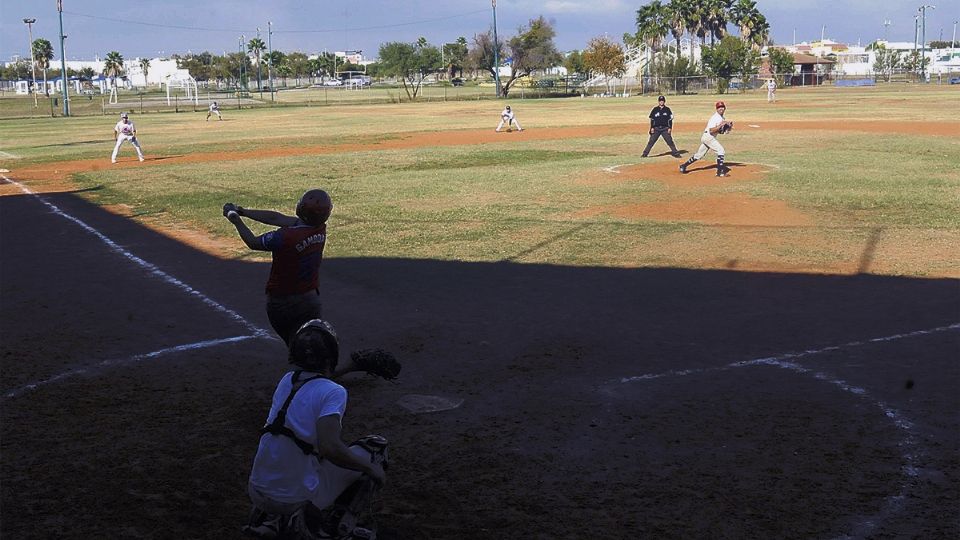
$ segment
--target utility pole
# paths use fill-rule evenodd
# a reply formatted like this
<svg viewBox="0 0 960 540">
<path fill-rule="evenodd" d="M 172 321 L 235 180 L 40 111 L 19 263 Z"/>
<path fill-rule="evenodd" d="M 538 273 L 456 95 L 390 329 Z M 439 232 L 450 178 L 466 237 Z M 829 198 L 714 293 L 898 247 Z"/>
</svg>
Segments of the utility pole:
<svg viewBox="0 0 960 540">
<path fill-rule="evenodd" d="M 501 93 L 501 85 L 499 75 L 499 48 L 497 34 L 496 11 L 496 0 L 492 0 L 493 16 L 493 33 L 494 41 L 493 45 L 494 59 L 494 74 L 496 89 L 496 97 L 500 99 Z"/>
<path fill-rule="evenodd" d="M 35 60 L 32 33 L 32 24 L 36 22 L 36 18 L 24 18 L 23 21 L 28 27 L 29 42 L 30 48 L 32 79 L 32 91 L 36 109 L 38 106 L 36 83 Z"/>
<path fill-rule="evenodd" d="M 951 42 L 951 48 L 955 48 L 956 46 L 956 28 L 959 21 L 954 21 L 953 24 L 953 36 Z"/>
<path fill-rule="evenodd" d="M 274 102 L 274 86 L 272 78 L 272 22 L 268 21 L 268 83 L 270 88 L 271 96 L 271 101 Z"/>
<path fill-rule="evenodd" d="M 885 28 L 884 35 L 884 42 L 888 42 L 888 31 L 890 24 L 891 26 L 891 22 L 889 19 L 885 19 L 887 20 L 884 20 L 883 24 Z"/>
<path fill-rule="evenodd" d="M 69 105 L 69 95 L 67 86 L 68 82 L 64 51 L 64 40 L 62 14 L 62 0 L 57 0 L 57 7 L 59 15 L 61 60 L 61 75 L 63 99 L 63 115 L 66 117 L 70 116 Z"/>
</svg>

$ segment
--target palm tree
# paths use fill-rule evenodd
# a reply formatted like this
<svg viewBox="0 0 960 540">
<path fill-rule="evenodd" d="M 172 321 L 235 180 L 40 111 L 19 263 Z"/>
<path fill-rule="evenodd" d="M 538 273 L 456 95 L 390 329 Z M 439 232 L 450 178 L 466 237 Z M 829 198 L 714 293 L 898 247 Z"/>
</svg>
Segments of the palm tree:
<svg viewBox="0 0 960 540">
<path fill-rule="evenodd" d="M 124 60 L 121 54 L 116 51 L 111 51 L 106 56 L 104 66 L 104 74 L 113 79 L 113 86 L 116 87 L 116 77 L 123 72 L 123 66 Z"/>
<path fill-rule="evenodd" d="M 681 39 L 687 29 L 688 29 L 690 16 L 694 9 L 694 6 L 691 0 L 670 0 L 670 2 L 666 7 L 669 13 L 670 25 L 670 30 L 676 41 L 676 52 L 678 58 L 680 55 Z"/>
<path fill-rule="evenodd" d="M 258 90 L 261 88 L 261 57 L 264 50 L 266 50 L 266 45 L 261 38 L 253 38 L 248 43 L 248 52 L 254 53 L 257 63 Z"/>
<path fill-rule="evenodd" d="M 758 9 L 754 0 L 738 0 L 730 7 L 729 14 L 731 21 L 739 27 L 741 38 L 744 43 L 752 43 L 751 35 L 761 19 L 765 22 L 765 19 Z"/>
<path fill-rule="evenodd" d="M 703 15 L 704 8 L 701 3 L 697 2 L 691 4 L 686 23 L 686 28 L 691 36 L 691 41 L 696 37 L 700 39 L 701 46 L 705 44 L 706 31 L 705 22 Z M 694 49 L 691 43 L 690 59 L 692 64 L 694 61 Z"/>
<path fill-rule="evenodd" d="M 150 60 L 145 58 L 140 58 L 139 64 L 143 72 L 145 85 L 147 85 L 147 79 L 148 73 L 150 66 Z"/>
<path fill-rule="evenodd" d="M 49 95 L 49 90 L 47 86 L 47 71 L 54 56 L 53 48 L 51 44 L 47 39 L 39 38 L 32 43 L 33 53 L 36 61 L 43 70 L 45 95 Z"/>
<path fill-rule="evenodd" d="M 715 40 L 720 40 L 725 36 L 729 10 L 732 4 L 733 0 L 702 0 L 703 10 L 702 14 L 711 40 L 711 46 L 715 45 Z"/>
<path fill-rule="evenodd" d="M 636 42 L 645 44 L 655 52 L 659 49 L 662 42 L 666 35 L 671 32 L 672 27 L 670 13 L 668 6 L 662 5 L 660 0 L 652 0 L 649 4 L 642 6 L 637 12 L 636 23 L 637 27 Z"/>
</svg>

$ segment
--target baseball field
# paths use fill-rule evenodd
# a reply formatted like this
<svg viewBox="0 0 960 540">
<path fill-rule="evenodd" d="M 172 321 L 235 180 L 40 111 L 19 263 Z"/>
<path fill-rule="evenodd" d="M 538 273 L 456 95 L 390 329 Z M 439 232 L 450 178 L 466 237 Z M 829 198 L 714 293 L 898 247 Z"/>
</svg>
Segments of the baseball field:
<svg viewBox="0 0 960 540">
<path fill-rule="evenodd" d="M 291 213 L 305 189 L 323 187 L 335 200 L 321 277 L 324 316 L 337 327 L 344 350 L 378 347 L 393 351 L 405 365 L 397 383 L 354 374 L 343 381 L 350 394 L 344 437 L 380 433 L 390 440 L 392 465 L 376 508 L 380 539 L 633 538 L 957 538 L 960 534 L 960 127 L 960 87 L 897 84 L 874 88 L 779 89 L 777 104 L 767 104 L 765 93 L 667 96 L 675 117 L 674 137 L 686 160 L 720 98 L 736 128 L 720 138 L 731 174 L 717 179 L 712 152 L 683 175 L 662 141 L 642 160 L 653 97 L 508 100 L 525 131 L 494 134 L 503 102 L 476 101 L 223 109 L 223 121 L 204 121 L 207 112 L 132 115 L 147 160 L 141 164 L 129 144 L 110 165 L 116 115 L 0 120 L 0 456 L 0 536 L 12 538 L 235 538 L 249 510 L 245 482 L 273 389 L 287 367 L 284 348 L 269 330 L 262 293 L 270 258 L 248 251 L 219 211 L 224 202 Z"/>
</svg>

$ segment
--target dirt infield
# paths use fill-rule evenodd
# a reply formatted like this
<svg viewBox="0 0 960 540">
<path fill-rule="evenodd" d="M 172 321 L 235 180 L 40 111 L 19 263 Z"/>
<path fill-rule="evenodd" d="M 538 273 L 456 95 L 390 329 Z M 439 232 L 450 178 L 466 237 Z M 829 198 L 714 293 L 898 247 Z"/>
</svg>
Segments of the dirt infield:
<svg viewBox="0 0 960 540">
<path fill-rule="evenodd" d="M 394 464 L 377 513 L 383 539 L 626 538 L 953 538 L 960 536 L 960 396 L 960 287 L 957 280 L 676 268 L 637 269 L 372 258 L 326 260 L 321 273 L 325 313 L 337 326 L 346 350 L 375 346 L 395 351 L 406 366 L 396 385 L 357 375 L 344 381 L 350 392 L 345 437 L 381 432 L 391 441 Z M 85 161 L 16 170 L 0 188 L 0 315 L 2 427 L 1 535 L 5 538 L 235 538 L 248 509 L 244 485 L 273 387 L 286 368 L 283 346 L 269 335 L 260 293 L 267 266 L 222 258 L 213 243 L 147 228 L 71 193 L 68 174 L 103 166 L 102 161 Z M 807 220 L 810 216 L 741 195 L 727 193 L 679 207 L 677 201 L 594 209 L 598 213 L 651 217 L 680 211 L 701 222 Z M 712 172 L 667 176 L 673 161 L 602 171 L 585 182 L 634 181 L 659 166 L 674 192 L 692 187 Z M 501 137 L 560 137 L 565 130 L 503 134 L 424 135 L 336 150 L 384 148 L 400 144 L 463 144 Z M 413 393 L 464 401 L 457 409 L 414 415 L 396 404 Z M 745 164 L 726 182 L 747 182 L 763 178 L 762 166 Z M 252 157 L 240 154 L 173 157 L 168 162 Z M 276 150 L 278 156 L 314 151 L 305 147 Z M 23 181 L 43 198 L 23 192 Z"/>
</svg>

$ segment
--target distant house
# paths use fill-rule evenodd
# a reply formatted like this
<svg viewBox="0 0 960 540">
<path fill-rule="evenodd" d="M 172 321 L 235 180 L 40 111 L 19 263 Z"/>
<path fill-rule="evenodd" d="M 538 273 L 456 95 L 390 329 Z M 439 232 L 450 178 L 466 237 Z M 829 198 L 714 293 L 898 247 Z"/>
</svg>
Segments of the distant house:
<svg viewBox="0 0 960 540">
<path fill-rule="evenodd" d="M 791 85 L 795 86 L 812 85 L 817 85 L 822 82 L 824 73 L 829 67 L 836 63 L 832 60 L 828 59 L 801 53 L 793 53 L 795 67 L 799 68 L 791 80 Z"/>
</svg>

